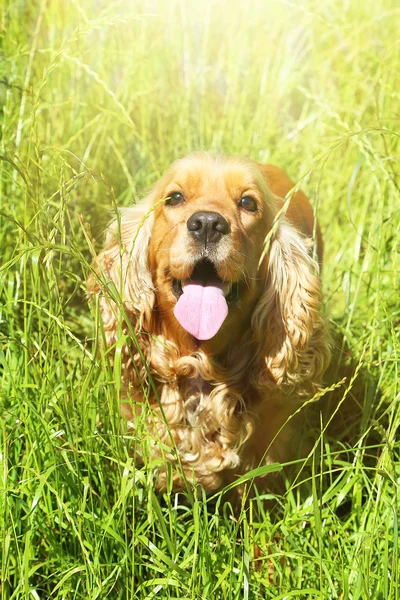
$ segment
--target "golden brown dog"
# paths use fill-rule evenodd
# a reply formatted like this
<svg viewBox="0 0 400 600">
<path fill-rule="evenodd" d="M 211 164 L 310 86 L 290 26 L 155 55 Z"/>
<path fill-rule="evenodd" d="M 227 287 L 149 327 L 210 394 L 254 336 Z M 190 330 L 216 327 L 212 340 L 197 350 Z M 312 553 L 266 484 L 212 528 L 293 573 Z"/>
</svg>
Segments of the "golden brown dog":
<svg viewBox="0 0 400 600">
<path fill-rule="evenodd" d="M 122 412 L 133 424 L 144 403 L 144 390 L 149 390 L 149 402 L 153 409 L 147 424 L 157 441 L 152 448 L 155 456 L 165 455 L 170 462 L 181 466 L 173 470 L 175 489 L 182 487 L 184 477 L 202 484 L 207 491 L 219 489 L 253 467 L 292 458 L 294 431 L 287 419 L 315 391 L 330 358 L 324 321 L 320 311 L 320 282 L 317 263 L 312 257 L 312 236 L 314 230 L 320 259 L 322 255 L 322 241 L 308 200 L 302 192 L 295 193 L 285 214 L 278 214 L 285 195 L 295 186 L 281 169 L 239 158 L 213 157 L 205 153 L 194 153 L 174 163 L 141 204 L 121 211 L 121 216 L 108 229 L 105 248 L 98 258 L 97 273 L 91 280 L 90 291 L 100 295 L 100 306 L 108 347 L 116 344 L 121 333 L 129 336 L 123 350 L 123 385 L 126 400 Z M 107 282 L 113 282 L 121 298 L 121 303 L 111 299 Z M 165 470 L 158 476 L 158 487 L 165 487 Z"/>
</svg>

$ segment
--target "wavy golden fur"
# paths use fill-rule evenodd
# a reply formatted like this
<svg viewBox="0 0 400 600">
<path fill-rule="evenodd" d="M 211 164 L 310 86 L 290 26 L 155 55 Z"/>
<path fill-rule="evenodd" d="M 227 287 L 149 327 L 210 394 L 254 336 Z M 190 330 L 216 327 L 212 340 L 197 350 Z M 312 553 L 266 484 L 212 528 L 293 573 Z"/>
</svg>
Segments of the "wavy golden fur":
<svg viewBox="0 0 400 600">
<path fill-rule="evenodd" d="M 285 421 L 308 398 L 315 393 L 330 358 L 324 320 L 320 312 L 321 294 L 317 263 L 312 257 L 312 234 L 316 238 L 319 260 L 322 256 L 322 239 L 307 198 L 300 190 L 292 196 L 286 215 L 278 215 L 285 195 L 295 186 L 281 169 L 239 158 L 213 157 L 205 153 L 194 153 L 175 162 L 140 205 L 121 210 L 120 217 L 108 228 L 105 247 L 98 258 L 95 275 L 90 279 L 89 292 L 98 293 L 107 346 L 114 346 L 120 333 L 134 329 L 136 339 L 126 343 L 123 349 L 125 401 L 121 411 L 133 425 L 143 403 L 143 388 L 151 375 L 154 385 L 150 400 L 153 410 L 147 425 L 164 446 L 172 447 L 167 459 L 182 466 L 173 470 L 176 490 L 183 486 L 182 468 L 186 477 L 203 485 L 207 491 L 219 489 L 253 467 L 292 458 L 293 427 Z M 228 291 L 236 285 L 237 299 L 230 303 L 228 316 L 217 334 L 209 340 L 198 341 L 180 325 L 173 313 L 177 298 L 174 282 L 189 281 L 196 265 L 205 256 Z M 223 216 L 229 231 L 207 247 L 188 231 L 188 219 L 200 210 Z M 109 282 L 113 282 L 121 298 L 121 304 L 111 299 Z M 158 477 L 158 487 L 165 487 L 165 471 Z M 251 197 L 250 207 L 240 204 L 242 197 Z M 153 449 L 156 456 L 162 453 L 156 443 Z M 125 321 L 121 327 L 121 305 Z"/>
</svg>

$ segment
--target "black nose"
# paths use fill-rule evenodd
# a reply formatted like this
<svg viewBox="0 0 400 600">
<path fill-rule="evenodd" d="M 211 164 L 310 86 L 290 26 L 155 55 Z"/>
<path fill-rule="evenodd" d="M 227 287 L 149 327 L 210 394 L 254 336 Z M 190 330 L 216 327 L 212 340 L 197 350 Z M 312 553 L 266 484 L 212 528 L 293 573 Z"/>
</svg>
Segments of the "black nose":
<svg viewBox="0 0 400 600">
<path fill-rule="evenodd" d="M 187 221 L 187 228 L 191 235 L 206 246 L 207 244 L 219 241 L 222 236 L 230 233 L 230 226 L 224 217 L 219 213 L 208 211 L 201 211 L 193 214 Z"/>
</svg>

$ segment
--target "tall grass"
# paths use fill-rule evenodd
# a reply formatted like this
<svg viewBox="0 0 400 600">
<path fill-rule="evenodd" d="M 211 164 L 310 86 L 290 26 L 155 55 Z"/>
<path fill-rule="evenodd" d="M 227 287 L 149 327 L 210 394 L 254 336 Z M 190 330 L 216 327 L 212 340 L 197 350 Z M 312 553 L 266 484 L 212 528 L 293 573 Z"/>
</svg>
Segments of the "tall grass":
<svg viewBox="0 0 400 600">
<path fill-rule="evenodd" d="M 316 598 L 393 600 L 399 597 L 399 517 L 400 447 L 396 435 L 399 425 L 400 285 L 399 100 L 400 47 L 398 29 L 400 10 L 395 0 L 305 1 L 195 1 L 13 0 L 0 7 L 0 258 L 0 590 L 2 599 L 159 598 L 201 599 Z M 118 409 L 118 369 L 100 347 L 97 309 L 88 310 L 84 287 L 94 252 L 100 250 L 105 226 L 116 207 L 133 204 L 175 158 L 195 149 L 242 155 L 283 166 L 310 196 L 323 230 L 325 243 L 324 284 L 326 307 L 336 345 L 331 384 L 346 380 L 326 402 L 338 408 L 334 428 L 326 428 L 330 411 L 321 412 L 320 431 L 306 470 L 300 464 L 269 512 L 264 501 L 273 494 L 258 495 L 238 514 L 218 495 L 212 498 L 155 494 L 152 463 L 138 469 L 131 456 L 132 436 L 123 434 Z"/>
</svg>

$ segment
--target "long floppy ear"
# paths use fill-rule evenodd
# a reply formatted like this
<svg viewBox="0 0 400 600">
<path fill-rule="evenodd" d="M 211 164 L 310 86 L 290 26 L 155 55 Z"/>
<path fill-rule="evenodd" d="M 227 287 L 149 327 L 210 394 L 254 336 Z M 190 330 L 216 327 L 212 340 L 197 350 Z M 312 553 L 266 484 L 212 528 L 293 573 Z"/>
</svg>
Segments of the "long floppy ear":
<svg viewBox="0 0 400 600">
<path fill-rule="evenodd" d="M 296 393 L 312 393 L 316 391 L 320 379 L 329 361 L 330 353 L 324 318 L 321 314 L 321 292 L 318 266 L 311 256 L 309 240 L 284 220 L 280 224 L 270 246 L 269 254 L 264 262 L 265 276 L 265 285 L 263 293 L 252 315 L 252 327 L 259 350 L 258 354 L 264 357 L 263 373 L 257 375 L 266 383 L 281 386 L 289 391 L 296 388 Z"/>
<path fill-rule="evenodd" d="M 122 209 L 119 217 L 110 224 L 106 234 L 105 247 L 98 257 L 95 266 L 95 275 L 91 275 L 88 281 L 88 288 L 89 294 L 98 294 L 101 314 L 103 321 L 107 344 L 112 345 L 116 340 L 116 334 L 120 318 L 120 307 L 122 303 L 136 332 L 149 329 L 155 298 L 155 293 L 148 263 L 148 247 L 151 235 L 153 216 L 148 199 L 133 207 Z"/>
</svg>

